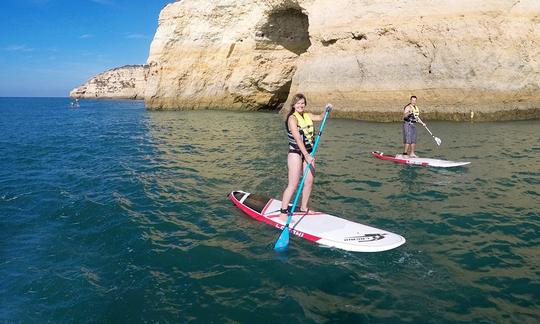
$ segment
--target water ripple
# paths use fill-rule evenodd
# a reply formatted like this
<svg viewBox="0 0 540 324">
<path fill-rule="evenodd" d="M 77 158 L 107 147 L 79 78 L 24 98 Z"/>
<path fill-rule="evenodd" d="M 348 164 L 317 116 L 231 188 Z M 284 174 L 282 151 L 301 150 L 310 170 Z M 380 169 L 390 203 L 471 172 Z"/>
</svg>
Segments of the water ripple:
<svg viewBox="0 0 540 324">
<path fill-rule="evenodd" d="M 270 322 L 360 322 L 540 322 L 540 258 L 537 248 L 540 243 L 540 213 L 538 209 L 540 182 L 538 121 L 505 123 L 466 123 L 432 122 L 430 127 L 444 142 L 437 148 L 422 129 L 419 133 L 419 155 L 473 161 L 468 167 L 446 170 L 404 166 L 374 159 L 369 153 L 375 149 L 391 153 L 400 151 L 400 125 L 330 119 L 316 157 L 317 176 L 310 207 L 402 234 L 408 244 L 386 253 L 361 254 L 321 247 L 293 237 L 287 255 L 276 255 L 272 248 L 279 232 L 254 220 L 233 207 L 225 194 L 237 189 L 279 197 L 286 183 L 286 145 L 282 121 L 277 114 L 202 111 L 148 112 L 139 101 L 84 101 L 79 109 L 68 109 L 68 99 L 0 99 L 0 154 L 0 230 L 1 322 L 69 321 L 136 322 Z"/>
</svg>

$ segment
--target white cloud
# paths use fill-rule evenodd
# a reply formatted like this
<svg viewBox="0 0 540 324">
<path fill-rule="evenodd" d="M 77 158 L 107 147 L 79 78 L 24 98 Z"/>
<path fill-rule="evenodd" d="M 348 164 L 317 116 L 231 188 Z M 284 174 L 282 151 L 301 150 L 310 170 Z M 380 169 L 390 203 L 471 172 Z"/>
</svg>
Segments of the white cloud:
<svg viewBox="0 0 540 324">
<path fill-rule="evenodd" d="M 18 44 L 12 44 L 14 45 L 10 45 L 4 48 L 4 50 L 12 52 L 31 52 L 35 50 L 32 48 L 30 48 L 23 44 L 24 45 Z"/>
<path fill-rule="evenodd" d="M 131 39 L 143 39 L 147 38 L 147 36 L 143 34 L 133 33 L 128 33 L 126 36 L 126 38 Z"/>
<path fill-rule="evenodd" d="M 81 39 L 87 39 L 92 38 L 95 36 L 92 34 L 84 34 L 79 37 Z"/>
</svg>

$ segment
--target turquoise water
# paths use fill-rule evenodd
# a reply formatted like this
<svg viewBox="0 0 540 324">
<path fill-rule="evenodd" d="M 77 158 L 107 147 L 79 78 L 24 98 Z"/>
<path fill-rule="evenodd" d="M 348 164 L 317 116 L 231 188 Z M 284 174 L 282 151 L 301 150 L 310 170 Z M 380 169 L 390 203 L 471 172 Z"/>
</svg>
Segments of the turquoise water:
<svg viewBox="0 0 540 324">
<path fill-rule="evenodd" d="M 431 130 L 444 141 L 439 149 L 424 130 L 419 130 L 419 155 L 472 162 L 467 168 L 437 169 L 403 166 L 370 157 L 370 150 L 401 151 L 400 125 L 329 119 L 317 153 L 318 174 L 310 207 L 406 236 L 407 244 L 391 251 L 371 254 L 346 252 L 322 247 L 293 237 L 287 255 L 278 257 L 271 248 L 280 232 L 243 214 L 232 205 L 225 195 L 237 189 L 280 197 L 286 181 L 286 141 L 281 118 L 273 113 L 242 113 L 209 111 L 148 112 L 140 101 L 83 101 L 79 109 L 69 109 L 69 99 L 0 99 L 0 322 L 234 322 L 320 322 L 493 322 L 536 323 L 540 321 L 540 121 L 493 123 L 428 122 Z"/>
</svg>

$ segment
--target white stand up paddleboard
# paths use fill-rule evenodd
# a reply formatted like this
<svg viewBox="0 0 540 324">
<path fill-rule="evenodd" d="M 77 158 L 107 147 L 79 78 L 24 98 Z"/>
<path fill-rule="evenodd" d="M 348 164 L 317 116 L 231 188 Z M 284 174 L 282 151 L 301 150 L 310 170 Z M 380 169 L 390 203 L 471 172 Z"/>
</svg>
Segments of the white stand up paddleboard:
<svg viewBox="0 0 540 324">
<path fill-rule="evenodd" d="M 393 249 L 398 247 L 406 242 L 404 237 L 390 232 L 350 221 L 324 213 L 311 211 L 302 212 L 297 208 L 289 225 L 290 233 L 307 240 L 323 245 L 356 252 L 378 252 Z M 282 231 L 286 222 L 279 218 L 281 201 L 241 191 L 234 191 L 229 194 L 229 197 L 237 207 L 250 216 Z"/>
<path fill-rule="evenodd" d="M 396 163 L 412 165 L 421 166 L 425 166 L 446 168 L 463 166 L 471 163 L 469 162 L 465 162 L 442 160 L 438 159 L 424 158 L 414 158 L 404 157 L 400 155 L 393 156 L 385 155 L 381 152 L 376 151 L 371 153 L 372 155 L 380 159 L 385 160 L 392 161 Z"/>
</svg>

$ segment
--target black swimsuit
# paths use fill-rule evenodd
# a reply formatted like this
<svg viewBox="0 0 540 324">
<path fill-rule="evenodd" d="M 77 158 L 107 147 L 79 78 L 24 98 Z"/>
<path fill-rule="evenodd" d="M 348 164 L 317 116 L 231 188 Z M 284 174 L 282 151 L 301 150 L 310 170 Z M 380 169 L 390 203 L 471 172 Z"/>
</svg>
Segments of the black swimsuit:
<svg viewBox="0 0 540 324">
<path fill-rule="evenodd" d="M 300 155 L 303 161 L 304 159 L 305 161 L 305 158 L 301 151 L 299 150 L 301 149 L 295 149 L 289 148 L 288 153 L 295 153 Z M 308 149 L 307 150 L 310 155 L 312 151 L 312 148 Z"/>
</svg>

